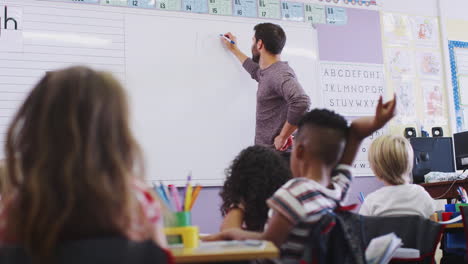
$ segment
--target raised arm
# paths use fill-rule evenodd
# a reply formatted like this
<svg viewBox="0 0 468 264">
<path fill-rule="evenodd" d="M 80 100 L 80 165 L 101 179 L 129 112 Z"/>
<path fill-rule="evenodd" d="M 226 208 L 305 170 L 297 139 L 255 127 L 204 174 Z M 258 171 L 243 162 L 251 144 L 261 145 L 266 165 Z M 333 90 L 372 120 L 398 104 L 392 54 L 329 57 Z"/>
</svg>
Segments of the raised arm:
<svg viewBox="0 0 468 264">
<path fill-rule="evenodd" d="M 386 123 L 392 119 L 395 114 L 396 102 L 396 97 L 387 103 L 383 104 L 381 96 L 376 109 L 376 115 L 372 117 L 365 117 L 359 118 L 353 121 L 351 125 L 350 131 L 342 159 L 341 158 L 340 164 L 352 165 L 357 154 L 360 145 L 363 139 L 364 139 L 379 129 L 381 129 Z"/>
<path fill-rule="evenodd" d="M 232 34 L 233 33 L 228 32 L 223 35 L 225 36 L 221 38 L 226 47 L 240 62 L 246 71 L 251 75 L 252 79 L 254 79 L 258 81 L 258 76 L 257 74 L 259 69 L 259 65 L 256 63 L 246 55 L 238 48 L 237 43 L 237 37 Z M 232 41 L 236 44 L 232 44 L 231 42 Z M 230 40 L 225 39 L 224 37 L 225 37 L 229 39 Z"/>
</svg>

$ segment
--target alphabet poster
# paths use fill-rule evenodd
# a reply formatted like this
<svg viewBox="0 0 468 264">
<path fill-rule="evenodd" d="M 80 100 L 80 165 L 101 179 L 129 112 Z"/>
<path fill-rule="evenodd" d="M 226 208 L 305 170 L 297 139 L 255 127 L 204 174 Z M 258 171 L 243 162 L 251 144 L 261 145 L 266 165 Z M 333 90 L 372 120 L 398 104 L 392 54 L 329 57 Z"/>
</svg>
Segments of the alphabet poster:
<svg viewBox="0 0 468 264">
<path fill-rule="evenodd" d="M 348 63 L 322 61 L 320 71 L 322 96 L 325 108 L 331 109 L 345 116 L 365 116 L 374 115 L 379 97 L 384 94 L 384 78 L 383 65 L 379 64 L 370 64 Z"/>
<path fill-rule="evenodd" d="M 361 144 L 355 159 L 354 163 L 352 164 L 353 170 L 353 175 L 356 176 L 368 176 L 373 175 L 373 174 L 368 158 L 370 146 L 375 139 L 387 133 L 388 133 L 388 129 L 389 128 L 385 127 L 375 132 L 370 136 L 364 140 Z"/>
</svg>

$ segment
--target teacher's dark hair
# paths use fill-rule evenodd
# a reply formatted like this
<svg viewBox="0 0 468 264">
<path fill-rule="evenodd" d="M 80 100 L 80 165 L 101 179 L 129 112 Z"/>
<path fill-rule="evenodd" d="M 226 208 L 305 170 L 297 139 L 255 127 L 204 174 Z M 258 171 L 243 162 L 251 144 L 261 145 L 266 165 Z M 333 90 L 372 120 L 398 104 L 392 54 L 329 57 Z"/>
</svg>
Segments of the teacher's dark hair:
<svg viewBox="0 0 468 264">
<path fill-rule="evenodd" d="M 220 193 L 222 199 L 221 212 L 224 217 L 232 207 L 241 204 L 244 206 L 244 220 L 247 230 L 254 231 L 263 231 L 268 215 L 268 207 L 265 201 L 272 196 L 275 192 L 278 189 L 291 178 L 291 173 L 284 159 L 276 151 L 260 146 L 252 146 L 243 150 L 234 160 L 231 165 L 226 171 L 227 178 Z"/>
<path fill-rule="evenodd" d="M 285 33 L 282 28 L 278 25 L 270 23 L 261 23 L 254 27 L 256 41 L 262 40 L 266 50 L 273 54 L 280 54 L 285 46 L 286 41 L 286 37 Z"/>
</svg>

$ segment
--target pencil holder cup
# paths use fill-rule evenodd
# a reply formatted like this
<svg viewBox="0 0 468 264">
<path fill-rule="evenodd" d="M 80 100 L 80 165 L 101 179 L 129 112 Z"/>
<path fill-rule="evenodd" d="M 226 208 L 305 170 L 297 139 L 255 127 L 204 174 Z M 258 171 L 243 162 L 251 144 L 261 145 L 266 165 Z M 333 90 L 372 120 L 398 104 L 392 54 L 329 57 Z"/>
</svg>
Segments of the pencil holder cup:
<svg viewBox="0 0 468 264">
<path fill-rule="evenodd" d="M 190 226 L 191 224 L 191 212 L 189 211 L 184 211 L 180 212 L 176 212 L 175 215 L 175 225 L 178 227 L 186 226 Z"/>
<path fill-rule="evenodd" d="M 199 236 L 199 231 L 197 226 L 191 226 L 191 211 L 174 212 L 170 217 L 165 219 L 166 226 L 165 231 L 166 236 L 169 244 L 178 244 L 182 243 L 185 248 L 194 248 L 198 246 Z"/>
<path fill-rule="evenodd" d="M 185 226 L 181 227 L 171 227 L 165 228 L 165 234 L 168 238 L 168 244 L 182 243 L 184 246 L 184 248 L 194 248 L 198 247 L 199 243 L 199 230 L 197 226 Z M 174 240 L 170 238 L 175 238 Z"/>
</svg>

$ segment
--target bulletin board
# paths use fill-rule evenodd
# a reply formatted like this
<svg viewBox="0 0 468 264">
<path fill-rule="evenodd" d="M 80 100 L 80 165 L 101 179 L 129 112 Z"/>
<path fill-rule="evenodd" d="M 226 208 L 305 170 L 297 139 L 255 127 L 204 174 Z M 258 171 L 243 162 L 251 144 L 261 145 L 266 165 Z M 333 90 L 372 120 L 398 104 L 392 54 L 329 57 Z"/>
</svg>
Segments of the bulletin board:
<svg viewBox="0 0 468 264">
<path fill-rule="evenodd" d="M 458 132 L 466 131 L 468 128 L 468 42 L 456 41 L 449 41 L 449 54 L 450 58 L 451 80 L 453 92 L 454 109 L 456 121 L 456 128 Z"/>
</svg>

